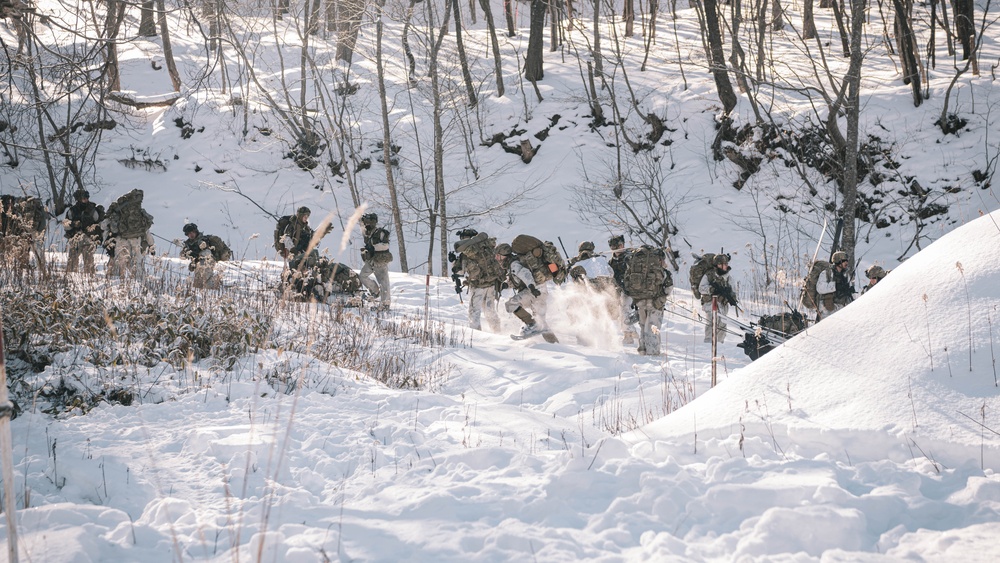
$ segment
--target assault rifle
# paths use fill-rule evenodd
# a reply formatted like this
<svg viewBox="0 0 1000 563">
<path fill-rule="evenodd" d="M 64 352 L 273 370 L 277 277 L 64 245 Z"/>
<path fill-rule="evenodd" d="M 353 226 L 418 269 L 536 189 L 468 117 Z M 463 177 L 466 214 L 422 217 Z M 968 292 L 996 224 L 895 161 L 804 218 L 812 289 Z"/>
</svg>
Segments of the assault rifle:
<svg viewBox="0 0 1000 563">
<path fill-rule="evenodd" d="M 455 290 L 458 295 L 459 293 L 460 302 L 463 302 L 461 295 L 463 289 L 461 276 L 457 273 L 452 273 L 451 277 L 455 284 Z"/>
<path fill-rule="evenodd" d="M 738 301 L 736 298 L 732 288 L 724 285 L 718 282 L 714 281 L 709 283 L 712 289 L 712 294 L 721 298 L 734 307 L 738 308 Z"/>
</svg>

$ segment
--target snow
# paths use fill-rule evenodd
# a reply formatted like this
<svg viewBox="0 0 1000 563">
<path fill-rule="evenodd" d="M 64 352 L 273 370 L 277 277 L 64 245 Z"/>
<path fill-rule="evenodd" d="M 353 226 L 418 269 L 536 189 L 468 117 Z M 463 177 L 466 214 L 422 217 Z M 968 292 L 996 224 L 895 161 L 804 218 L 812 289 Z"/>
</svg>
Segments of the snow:
<svg viewBox="0 0 1000 563">
<path fill-rule="evenodd" d="M 671 65 L 629 75 L 647 105 L 666 115 L 675 131 L 667 154 L 682 263 L 662 328 L 664 357 L 637 356 L 601 307 L 584 308 L 593 298 L 570 288 L 553 288 L 549 320 L 561 343 L 510 340 L 521 324 L 508 314 L 499 334 L 468 330 L 465 309 L 447 277 L 425 277 L 425 263 L 403 274 L 393 262 L 391 323 L 439 323 L 458 343 L 428 348 L 410 358 L 435 374 L 422 389 L 396 389 L 305 352 L 265 348 L 226 371 L 210 366 L 133 368 L 140 399 L 131 406 L 103 403 L 88 412 L 53 416 L 30 404 L 12 423 L 20 559 L 50 563 L 97 561 L 683 561 L 994 561 L 1000 558 L 1000 417 L 993 328 L 1000 303 L 1000 207 L 993 188 L 971 185 L 968 174 L 997 153 L 995 114 L 970 107 L 993 104 L 989 76 L 962 79 L 955 96 L 974 127 L 946 138 L 933 126 L 951 70 L 932 71 L 931 99 L 914 109 L 889 61 L 866 73 L 864 129 L 897 142 L 902 175 L 916 175 L 926 187 L 962 186 L 945 218 L 923 225 L 922 251 L 910 247 L 914 222 L 861 233 L 859 271 L 876 262 L 892 273 L 854 303 L 750 364 L 731 335 L 720 348 L 719 384 L 711 388 L 710 353 L 685 276 L 691 252 L 731 250 L 746 323 L 792 296 L 822 227 L 821 211 L 779 214 L 765 190 L 802 194 L 799 179 L 775 163 L 735 191 L 736 170 L 708 156 L 718 106 L 709 75 L 692 65 L 685 90 Z M 359 267 L 347 188 L 320 172 L 304 173 L 280 158 L 285 147 L 259 130 L 269 122 L 255 110 L 249 138 L 240 140 L 241 108 L 217 93 L 187 90 L 171 108 L 136 112 L 130 134 L 106 138 L 93 199 L 105 204 L 136 186 L 143 187 L 160 248 L 149 270 L 184 280 L 188 270 L 169 243 L 189 220 L 227 239 L 240 261 L 225 265 L 226 288 L 273 288 L 283 267 L 268 250 L 273 222 L 236 190 L 278 215 L 303 204 L 313 207 L 313 224 L 329 213 L 337 230 L 321 247 L 339 261 Z M 467 223 L 504 241 L 525 230 L 574 250 L 583 239 L 604 243 L 626 226 L 588 224 L 576 186 L 600 179 L 615 160 L 604 139 L 591 131 L 576 61 L 546 53 L 542 104 L 519 88 L 514 67 L 506 68 L 508 96 L 483 98 L 482 117 L 496 132 L 524 126 L 527 139 L 562 115 L 530 165 L 494 146 L 474 154 L 482 178 L 473 182 L 460 144 L 448 158 L 449 185 L 469 188 L 460 204 L 531 187 L 526 203 Z M 155 43 L 124 52 L 123 91 L 138 101 L 162 101 L 171 90 Z M 406 157 L 416 162 L 413 122 L 426 145 L 431 137 L 425 107 L 404 108 L 397 74 L 398 132 Z M 100 371 L 67 351 L 39 379 L 70 373 L 82 386 L 100 385 Z M 377 166 L 360 177 L 362 191 L 384 218 L 384 171 Z M 680 10 L 683 60 L 703 58 L 692 12 Z M 766 296 L 758 284 L 763 250 L 786 258 Z M 426 257 L 428 238 L 415 221 L 407 225 L 411 256 Z M 31 163 L 0 171 L 3 193 L 15 192 Z M 198 54 L 201 38 L 177 33 L 174 50 Z M 58 229 L 49 229 L 53 260 L 64 261 Z M 670 58 L 677 57 L 670 27 L 657 36 Z M 174 119 L 191 121 L 197 133 L 182 141 Z M 502 41 L 523 53 L 527 34 Z M 995 36 L 987 36 L 983 48 L 996 55 Z M 358 111 L 377 124 L 377 107 Z M 522 5 L 517 26 L 527 29 L 527 12 Z M 300 321 L 319 309 L 301 306 Z M 286 330 L 310 331 L 287 320 Z"/>
</svg>

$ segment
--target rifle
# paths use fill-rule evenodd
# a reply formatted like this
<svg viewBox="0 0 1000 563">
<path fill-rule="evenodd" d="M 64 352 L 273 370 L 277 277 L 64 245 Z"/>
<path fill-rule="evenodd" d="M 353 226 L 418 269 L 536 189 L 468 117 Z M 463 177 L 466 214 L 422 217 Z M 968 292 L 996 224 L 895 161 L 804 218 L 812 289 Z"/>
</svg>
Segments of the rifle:
<svg viewBox="0 0 1000 563">
<path fill-rule="evenodd" d="M 557 236 L 557 241 L 558 239 L 561 248 L 562 248 L 564 255 L 566 257 L 567 261 L 570 257 L 569 253 L 566 250 L 562 240 L 560 236 Z"/>
<path fill-rule="evenodd" d="M 457 273 L 452 273 L 451 277 L 455 284 L 455 290 L 457 294 L 459 294 L 460 299 L 460 303 L 464 302 L 462 298 L 462 281 L 460 275 Z"/>
<path fill-rule="evenodd" d="M 844 223 L 843 217 L 838 217 L 832 241 L 830 257 L 828 261 L 832 263 L 833 258 L 833 254 L 837 251 L 840 244 L 840 239 L 842 234 Z"/>
<path fill-rule="evenodd" d="M 734 307 L 739 311 L 738 302 L 731 287 L 722 285 L 718 282 L 712 281 L 710 284 L 713 294 L 725 300 L 729 304 Z"/>
</svg>

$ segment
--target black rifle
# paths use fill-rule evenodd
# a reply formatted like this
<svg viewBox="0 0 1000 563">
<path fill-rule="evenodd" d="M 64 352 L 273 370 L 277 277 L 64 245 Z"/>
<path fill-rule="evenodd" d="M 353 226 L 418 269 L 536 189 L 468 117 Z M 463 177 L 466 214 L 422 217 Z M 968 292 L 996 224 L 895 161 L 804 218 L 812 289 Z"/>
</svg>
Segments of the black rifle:
<svg viewBox="0 0 1000 563">
<path fill-rule="evenodd" d="M 725 300 L 729 304 L 734 307 L 738 307 L 738 302 L 731 287 L 723 285 L 718 282 L 709 282 L 712 289 L 712 294 Z"/>
<path fill-rule="evenodd" d="M 450 276 L 455 283 L 455 289 L 456 293 L 458 293 L 460 298 L 460 302 L 463 301 L 461 296 L 463 287 L 461 277 L 458 273 L 454 273 Z"/>
<path fill-rule="evenodd" d="M 843 217 L 838 217 L 833 237 L 829 262 L 832 264 L 833 258 L 833 254 L 839 250 L 841 236 L 843 231 L 844 221 Z"/>
</svg>

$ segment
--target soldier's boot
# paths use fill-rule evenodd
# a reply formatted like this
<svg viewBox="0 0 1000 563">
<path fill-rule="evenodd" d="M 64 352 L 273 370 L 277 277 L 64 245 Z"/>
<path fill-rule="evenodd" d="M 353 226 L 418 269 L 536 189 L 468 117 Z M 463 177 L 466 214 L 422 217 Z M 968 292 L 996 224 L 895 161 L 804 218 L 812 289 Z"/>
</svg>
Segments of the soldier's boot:
<svg viewBox="0 0 1000 563">
<path fill-rule="evenodd" d="M 534 335 L 543 332 L 542 328 L 538 325 L 529 312 L 519 306 L 513 313 L 525 324 L 520 334 L 525 337 Z"/>
</svg>

